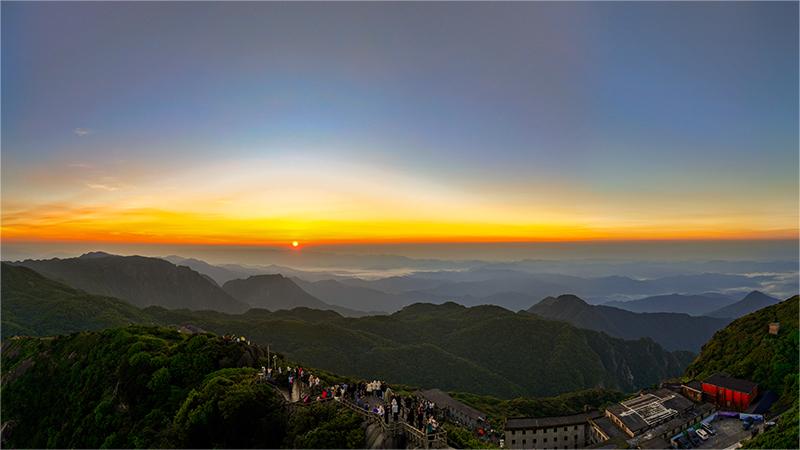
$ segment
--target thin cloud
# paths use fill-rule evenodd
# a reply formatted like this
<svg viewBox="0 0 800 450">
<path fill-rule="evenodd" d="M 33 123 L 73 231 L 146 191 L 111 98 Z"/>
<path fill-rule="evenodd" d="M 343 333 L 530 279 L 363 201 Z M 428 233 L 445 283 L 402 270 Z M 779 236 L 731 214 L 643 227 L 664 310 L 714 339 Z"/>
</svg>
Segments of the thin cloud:
<svg viewBox="0 0 800 450">
<path fill-rule="evenodd" d="M 87 183 L 86 186 L 92 189 L 110 191 L 115 191 L 119 190 L 119 187 L 105 184 L 93 183 Z"/>
<path fill-rule="evenodd" d="M 92 130 L 85 128 L 75 128 L 73 132 L 76 136 L 80 136 L 81 137 L 86 136 L 92 134 Z"/>
<path fill-rule="evenodd" d="M 88 169 L 93 168 L 93 166 L 89 164 L 85 163 L 72 163 L 68 164 L 68 167 L 75 168 L 81 168 Z"/>
</svg>

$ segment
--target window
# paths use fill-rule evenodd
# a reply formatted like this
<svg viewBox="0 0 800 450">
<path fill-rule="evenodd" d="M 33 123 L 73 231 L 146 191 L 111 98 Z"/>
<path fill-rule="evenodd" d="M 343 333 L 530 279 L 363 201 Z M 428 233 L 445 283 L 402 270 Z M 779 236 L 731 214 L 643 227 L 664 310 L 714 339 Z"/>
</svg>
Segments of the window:
<svg viewBox="0 0 800 450">
<path fill-rule="evenodd" d="M 526 440 L 524 438 L 522 441 L 522 445 L 525 445 L 526 444 Z"/>
<path fill-rule="evenodd" d="M 558 438 L 556 435 L 553 439 L 554 443 L 555 442 L 559 439 Z"/>
<path fill-rule="evenodd" d="M 577 430 L 578 428 L 578 427 L 576 424 L 574 427 L 574 430 Z"/>
<path fill-rule="evenodd" d="M 537 442 L 538 441 L 534 438 L 532 441 L 533 444 L 536 444 Z"/>
<path fill-rule="evenodd" d="M 564 429 L 564 431 L 568 431 L 568 427 L 565 426 Z"/>
<path fill-rule="evenodd" d="M 526 430 L 522 430 L 521 434 L 524 435 L 526 434 Z"/>
<path fill-rule="evenodd" d="M 578 435 L 576 433 L 574 436 L 574 439 L 577 443 L 578 439 Z"/>
<path fill-rule="evenodd" d="M 516 441 L 514 440 L 511 441 L 512 444 L 516 444 Z"/>
<path fill-rule="evenodd" d="M 511 434 L 514 435 L 515 435 L 515 430 L 511 430 Z"/>
<path fill-rule="evenodd" d="M 543 443 L 547 443 L 547 438 L 544 438 L 543 441 Z"/>
</svg>

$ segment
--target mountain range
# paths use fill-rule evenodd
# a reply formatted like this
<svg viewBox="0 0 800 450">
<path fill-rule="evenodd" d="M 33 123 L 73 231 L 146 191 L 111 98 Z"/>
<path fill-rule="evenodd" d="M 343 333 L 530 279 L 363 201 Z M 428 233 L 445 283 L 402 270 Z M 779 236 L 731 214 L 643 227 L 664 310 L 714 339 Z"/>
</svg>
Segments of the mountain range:
<svg viewBox="0 0 800 450">
<path fill-rule="evenodd" d="M 234 279 L 245 278 L 252 275 L 256 275 L 262 273 L 254 269 L 249 269 L 242 266 L 234 265 L 229 266 L 213 265 L 201 260 L 193 258 L 186 258 L 174 255 L 160 258 L 179 266 L 185 266 L 200 273 L 208 276 L 221 286 L 226 282 Z"/>
<path fill-rule="evenodd" d="M 119 298 L 139 307 L 158 306 L 171 309 L 210 310 L 233 313 L 240 313 L 254 307 L 273 310 L 303 307 L 334 310 L 346 316 L 359 316 L 365 313 L 340 306 L 327 304 L 297 286 L 294 281 L 279 274 L 271 275 L 256 275 L 241 279 L 231 279 L 221 286 L 208 273 L 220 279 L 240 273 L 211 265 L 198 260 L 191 261 L 193 265 L 209 272 L 200 273 L 186 266 L 177 265 L 160 258 L 112 255 L 104 252 L 91 252 L 76 258 L 40 260 L 24 260 L 13 264 L 32 269 L 48 277 L 92 294 Z M 176 261 L 184 262 L 187 260 L 174 257 Z"/>
<path fill-rule="evenodd" d="M 169 261 L 188 266 L 215 279 L 220 284 L 235 279 L 254 275 L 279 273 L 290 278 L 307 292 L 328 304 L 353 310 L 390 313 L 417 302 L 442 303 L 450 300 L 468 306 L 495 304 L 514 311 L 528 308 L 543 298 L 569 292 L 578 295 L 590 304 L 603 304 L 637 312 L 678 312 L 702 316 L 737 301 L 732 296 L 709 291 L 756 289 L 766 282 L 774 284 L 775 280 L 766 275 L 757 276 L 736 274 L 702 273 L 673 275 L 658 278 L 636 279 L 624 276 L 609 276 L 591 277 L 552 273 L 553 267 L 558 268 L 565 265 L 555 263 L 550 272 L 533 273 L 519 269 L 547 269 L 543 261 L 531 265 L 524 262 L 499 264 L 481 264 L 475 262 L 463 269 L 453 270 L 418 271 L 408 274 L 363 279 L 354 271 L 309 271 L 280 266 L 243 266 L 232 264 L 212 265 L 196 259 L 168 256 Z M 650 299 L 617 301 L 651 295 Z"/>
<path fill-rule="evenodd" d="M 714 293 L 707 293 L 699 295 L 686 295 L 676 294 L 648 297 L 636 300 L 622 302 L 618 301 L 608 302 L 603 305 L 640 313 L 669 312 L 679 312 L 695 316 L 705 316 L 721 318 L 737 318 L 756 310 L 776 303 L 780 300 L 758 291 L 752 291 L 738 300 L 730 296 Z"/>
<path fill-rule="evenodd" d="M 686 350 L 697 352 L 712 337 L 714 333 L 728 324 L 730 319 L 723 318 L 697 317 L 676 313 L 637 313 L 602 305 L 590 305 L 575 295 L 563 295 L 558 297 L 548 297 L 531 307 L 527 311 L 545 318 L 564 321 L 581 328 L 601 331 L 613 336 L 625 339 L 651 338 L 669 350 Z"/>
<path fill-rule="evenodd" d="M 671 294 L 652 296 L 630 301 L 612 301 L 604 303 L 605 306 L 617 308 L 639 313 L 651 313 L 668 312 L 689 314 L 694 316 L 705 315 L 711 312 L 732 304 L 737 301 L 735 298 L 717 293 L 707 293 L 691 295 L 673 293 L 675 294 Z"/>
<path fill-rule="evenodd" d="M 469 393 L 465 398 L 548 396 L 586 389 L 631 392 L 682 374 L 687 378 L 700 378 L 723 370 L 780 393 L 780 408 L 797 407 L 797 297 L 781 302 L 757 291 L 707 314 L 720 317 L 695 316 L 679 313 L 637 313 L 603 305 L 591 305 L 573 294 L 547 298 L 517 313 L 496 305 L 467 306 L 448 302 L 403 304 L 423 292 L 403 289 L 420 281 L 434 285 L 451 274 L 429 273 L 427 278 L 395 277 L 382 282 L 398 289 L 394 294 L 372 289 L 375 280 L 346 279 L 306 281 L 275 274 L 231 279 L 219 286 L 211 276 L 155 258 L 115 256 L 98 252 L 75 258 L 2 263 L 2 307 L 4 400 L 26 424 L 11 430 L 29 442 L 58 442 L 68 446 L 136 446 L 142 443 L 179 442 L 186 446 L 218 446 L 231 441 L 245 446 L 253 434 L 244 429 L 234 436 L 227 433 L 237 422 L 214 416 L 210 433 L 193 435 L 186 415 L 229 397 L 244 400 L 238 412 L 254 418 L 270 397 L 251 385 L 252 372 L 235 368 L 255 364 L 254 351 L 239 347 L 230 352 L 222 341 L 208 334 L 196 339 L 175 336 L 175 327 L 246 336 L 250 341 L 279 349 L 290 359 L 345 376 Z M 101 385 L 86 411 L 70 409 L 63 419 L 79 424 L 90 413 L 94 424 L 78 433 L 62 434 L 54 424 L 63 418 L 49 410 L 48 403 L 75 402 L 66 392 L 79 391 Z M 348 310 L 321 300 L 366 307 L 378 302 L 392 302 L 393 314 L 344 317 Z M 135 407 L 126 417 L 141 427 L 109 435 L 123 416 L 113 412 Z M 196 299 L 238 306 L 226 312 L 196 309 Z M 786 442 L 797 435 L 781 423 L 770 439 Z M 524 303 L 533 295 L 510 291 L 493 294 Z M 52 387 L 36 394 L 43 399 L 32 408 L 27 400 L 42 382 Z M 55 339 L 8 338 L 14 335 L 50 336 L 82 331 Z M 777 337 L 766 332 L 770 321 L 782 324 Z M 130 324 L 169 325 L 172 329 L 144 329 Z M 300 439 L 298 434 L 277 424 L 280 435 Z M 160 410 L 163 417 L 138 414 L 139 409 Z M 168 434 L 152 435 L 147 427 L 170 430 Z M 443 285 L 463 287 L 462 281 L 445 281 Z M 478 302 L 484 292 L 466 295 Z M 37 435 L 39 429 L 54 430 L 44 437 Z M 228 386 L 235 391 L 224 393 L 215 386 Z M 82 369 L 78 378 L 60 375 L 74 372 Z M 689 353 L 702 347 L 699 358 Z M 727 315 L 744 315 L 735 321 Z M 108 293 L 126 295 L 122 300 Z"/>
<path fill-rule="evenodd" d="M 229 314 L 213 311 L 170 310 L 153 306 L 137 311 L 131 310 L 119 320 L 170 325 L 191 325 L 220 334 L 235 333 L 263 344 L 270 343 L 298 361 L 343 374 L 409 384 L 508 397 L 523 395 L 547 395 L 587 388 L 604 387 L 628 391 L 640 388 L 681 372 L 691 359 L 689 352 L 669 352 L 650 339 L 622 340 L 594 331 L 577 328 L 564 322 L 543 319 L 526 312 L 515 313 L 496 306 L 466 307 L 452 303 L 411 305 L 392 315 L 346 318 L 334 312 L 302 308 L 272 312 L 255 308 L 243 314 Z M 30 292 L 48 301 L 30 307 L 26 314 L 7 314 L 15 304 L 3 302 L 3 329 L 13 318 L 16 329 L 43 335 L 116 325 L 120 322 L 85 323 L 95 317 L 101 318 L 119 310 L 121 301 L 105 297 L 92 297 L 99 305 L 91 318 L 70 315 L 62 296 L 65 286 L 17 266 L 4 265 L 6 272 L 11 270 L 25 276 L 4 276 L 3 287 L 7 292 L 16 292 L 22 303 L 26 299 L 20 293 Z M 38 319 L 36 309 L 56 315 L 48 323 L 50 328 L 34 325 Z"/>
<path fill-rule="evenodd" d="M 30 268 L 43 275 L 89 293 L 119 298 L 139 307 L 155 305 L 171 308 L 205 309 L 235 313 L 244 311 L 250 308 L 248 304 L 233 297 L 227 293 L 211 279 L 185 266 L 178 266 L 162 259 L 142 256 L 120 256 L 94 251 L 75 258 L 39 260 L 25 260 L 14 264 Z"/>
<path fill-rule="evenodd" d="M 712 317 L 718 317 L 737 318 L 761 309 L 778 303 L 780 300 L 758 291 L 753 291 L 748 294 L 738 302 L 731 304 L 709 313 L 708 315 Z"/>
<path fill-rule="evenodd" d="M 311 282 L 297 277 L 292 277 L 292 281 L 305 291 L 318 298 L 330 304 L 361 311 L 384 313 L 396 311 L 409 304 L 413 303 L 412 299 L 402 294 L 389 293 L 372 288 L 350 285 L 337 280 L 330 279 Z"/>
<path fill-rule="evenodd" d="M 627 341 L 589 330 L 580 329 L 563 322 L 546 320 L 525 312 L 515 313 L 496 306 L 465 307 L 454 303 L 439 304 L 413 304 L 391 315 L 350 318 L 328 315 L 322 317 L 314 310 L 293 310 L 290 317 L 280 313 L 252 310 L 242 315 L 228 316 L 206 312 L 174 311 L 152 308 L 146 311 L 160 323 L 189 323 L 214 332 L 232 332 L 247 336 L 255 342 L 271 343 L 294 359 L 341 374 L 412 384 L 417 386 L 474 392 L 506 397 L 521 395 L 550 395 L 577 389 L 605 387 L 623 390 L 634 390 L 652 383 L 659 378 L 680 372 L 693 356 L 687 352 L 669 353 L 651 339 Z"/>
<path fill-rule="evenodd" d="M 313 296 L 298 286 L 294 281 L 280 274 L 253 275 L 245 279 L 236 279 L 226 282 L 223 286 L 223 290 L 238 300 L 256 308 L 268 309 L 273 311 L 301 307 L 324 310 L 334 310 L 344 315 L 351 316 L 364 315 L 362 313 L 339 306 L 330 305 Z"/>
<path fill-rule="evenodd" d="M 264 383 L 257 383 L 253 367 L 266 361 L 265 348 L 241 342 L 232 342 L 208 333 L 179 333 L 173 328 L 128 326 L 45 338 L 4 339 L 2 344 L 4 446 L 15 448 L 129 448 L 138 447 L 213 448 L 281 447 L 340 448 L 365 446 L 365 435 L 360 418 L 333 402 L 302 408 L 284 408 L 279 393 Z M 390 316 L 344 318 L 334 312 L 303 308 L 272 312 L 256 309 L 241 315 L 151 307 L 141 310 L 116 299 L 88 294 L 42 276 L 30 269 L 2 263 L 3 331 L 11 322 L 35 333 L 53 334 L 73 320 L 76 329 L 123 325 L 127 321 L 156 320 L 165 323 L 202 323 L 209 328 L 245 333 L 255 341 L 273 342 L 273 350 L 289 344 L 292 355 L 310 356 L 329 365 L 347 367 L 337 375 L 311 369 L 324 380 L 353 381 L 339 374 L 388 370 L 386 379 L 410 377 L 398 382 L 413 385 L 485 386 L 481 393 L 516 385 L 526 393 L 581 385 L 614 386 L 629 391 L 677 374 L 672 364 L 687 365 L 686 353 L 667 353 L 650 340 L 624 341 L 524 312 L 514 313 L 495 306 L 467 307 L 451 303 L 411 305 Z M 743 316 L 716 333 L 684 373 L 684 379 L 701 379 L 718 371 L 753 381 L 781 395 L 773 411 L 782 412 L 777 426 L 744 443 L 745 448 L 796 448 L 798 415 L 798 296 Z M 547 399 L 518 398 L 507 401 L 463 392 L 452 395 L 493 414 L 560 415 L 565 408 L 579 409 L 590 402 L 615 402 L 625 395 L 599 389 Z M 556 306 L 605 311 L 606 307 L 592 307 L 573 295 L 542 300 L 540 307 Z M 53 310 L 52 319 L 32 325 L 41 310 Z M 777 336 L 767 332 L 767 323 L 781 323 Z M 82 303 L 90 306 L 88 312 L 76 311 Z"/>
</svg>

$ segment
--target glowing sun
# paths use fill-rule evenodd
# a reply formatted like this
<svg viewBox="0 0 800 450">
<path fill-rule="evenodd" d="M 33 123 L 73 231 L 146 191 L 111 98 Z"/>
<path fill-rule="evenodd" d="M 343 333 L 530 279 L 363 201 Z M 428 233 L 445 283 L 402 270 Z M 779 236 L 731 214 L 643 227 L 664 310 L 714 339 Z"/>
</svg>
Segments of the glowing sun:
<svg viewBox="0 0 800 450">
<path fill-rule="evenodd" d="M 299 246 L 299 242 L 298 241 L 294 241 L 290 244 L 293 245 L 291 246 L 295 248 Z"/>
</svg>

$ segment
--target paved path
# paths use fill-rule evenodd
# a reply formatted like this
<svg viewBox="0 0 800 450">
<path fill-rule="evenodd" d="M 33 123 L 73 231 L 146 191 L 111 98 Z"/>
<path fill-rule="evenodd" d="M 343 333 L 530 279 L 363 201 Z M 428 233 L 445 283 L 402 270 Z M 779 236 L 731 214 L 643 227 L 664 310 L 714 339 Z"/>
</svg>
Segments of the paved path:
<svg viewBox="0 0 800 450">
<path fill-rule="evenodd" d="M 386 434 L 401 433 L 405 435 L 408 441 L 413 444 L 416 448 L 447 448 L 447 442 L 446 432 L 442 430 L 430 435 L 416 428 L 409 424 L 401 417 L 396 421 L 385 422 L 383 417 L 378 415 L 371 411 L 371 404 L 369 410 L 361 407 L 352 401 L 345 398 L 329 398 L 328 400 L 336 400 L 338 403 L 359 414 L 367 420 L 379 425 Z M 263 382 L 279 392 L 287 406 L 302 406 L 311 405 L 318 402 L 305 403 L 298 401 L 303 392 L 308 392 L 309 388 L 305 383 L 297 381 L 293 384 L 291 393 L 286 389 L 282 388 L 277 385 L 262 378 Z"/>
</svg>

